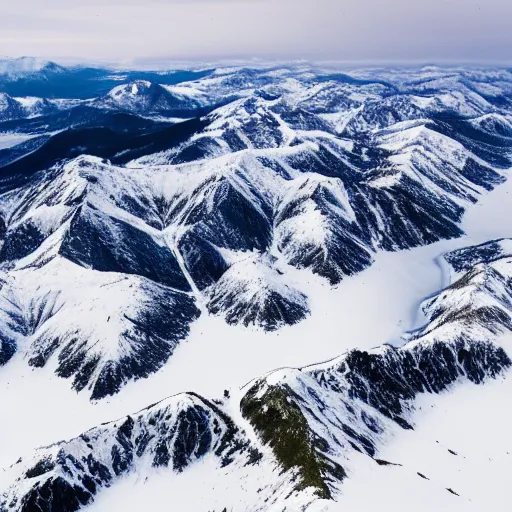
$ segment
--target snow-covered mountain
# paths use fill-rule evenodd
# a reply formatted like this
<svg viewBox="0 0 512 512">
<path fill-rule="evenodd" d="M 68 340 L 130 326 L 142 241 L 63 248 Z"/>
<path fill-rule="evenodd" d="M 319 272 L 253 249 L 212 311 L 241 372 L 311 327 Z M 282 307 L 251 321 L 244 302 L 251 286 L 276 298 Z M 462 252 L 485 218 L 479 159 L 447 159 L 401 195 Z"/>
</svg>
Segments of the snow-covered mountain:
<svg viewBox="0 0 512 512">
<path fill-rule="evenodd" d="M 145 115 L 168 115 L 183 116 L 189 113 L 194 113 L 202 104 L 200 95 L 188 95 L 186 93 L 174 93 L 172 87 L 168 87 L 150 82 L 146 80 L 138 80 L 115 87 L 106 95 L 96 101 L 95 106 L 99 107 Z"/>
<path fill-rule="evenodd" d="M 0 96 L 0 130 L 24 142 L 0 150 L 0 372 L 27 366 L 49 379 L 56 374 L 64 387 L 94 404 L 129 394 L 172 362 L 202 318 L 218 317 L 236 329 L 250 329 L 264 336 L 290 329 L 322 313 L 308 283 L 314 279 L 339 289 L 373 265 L 383 252 L 397 252 L 463 236 L 463 213 L 507 179 L 512 163 L 512 74 L 507 70 L 450 69 L 434 68 L 335 71 L 306 67 L 220 69 L 191 81 L 170 85 L 139 79 L 124 82 L 96 98 L 56 100 Z M 448 252 L 442 266 L 453 281 L 422 304 L 423 322 L 393 344 L 367 351 L 354 340 L 350 351 L 326 363 L 272 371 L 222 398 L 200 396 L 192 389 L 113 422 L 74 432 L 74 438 L 32 451 L 0 474 L 0 511 L 75 511 L 107 494 L 131 475 L 151 479 L 161 471 L 187 472 L 208 458 L 212 480 L 222 473 L 222 485 L 233 486 L 239 471 L 250 484 L 211 503 L 214 510 L 322 510 L 333 500 L 342 502 L 343 482 L 354 474 L 355 460 L 363 455 L 385 466 L 378 453 L 393 435 L 413 427 L 417 397 L 451 390 L 464 380 L 479 384 L 505 374 L 512 363 L 500 337 L 512 328 L 511 243 L 507 238 Z M 239 355 L 219 353 L 217 358 L 243 357 L 243 346 Z M 204 332 L 211 344 L 216 345 L 215 333 Z"/>
<path fill-rule="evenodd" d="M 6 78 L 13 79 L 34 75 L 40 76 L 49 73 L 54 73 L 65 72 L 65 68 L 53 62 L 32 57 L 19 57 L 21 58 L 4 59 L 0 59 L 0 74 Z"/>
<path fill-rule="evenodd" d="M 52 102 L 45 99 L 28 97 L 24 98 L 13 98 L 4 93 L 0 93 L 0 121 L 7 121 L 28 118 L 50 114 L 57 111 L 58 107 Z"/>
<path fill-rule="evenodd" d="M 338 499 L 341 484 L 351 470 L 351 458 L 362 453 L 380 465 L 392 464 L 379 458 L 379 450 L 389 435 L 398 429 L 412 429 L 411 420 L 415 397 L 423 393 L 439 394 L 465 378 L 478 385 L 510 368 L 509 348 L 496 344 L 496 335 L 510 329 L 512 317 L 511 256 L 500 254 L 498 242 L 491 242 L 483 252 L 480 246 L 448 254 L 446 260 L 466 263 L 467 267 L 456 281 L 424 305 L 429 320 L 403 347 L 384 346 L 368 352 L 355 349 L 331 361 L 300 369 L 280 369 L 246 385 L 240 397 L 231 400 L 231 409 L 240 409 L 241 417 L 229 417 L 228 401 L 213 402 L 192 393 L 174 396 L 131 415 L 87 431 L 77 438 L 39 449 L 27 460 L 21 459 L 6 471 L 5 510 L 77 510 L 91 501 L 105 487 L 111 486 L 123 475 L 135 472 L 147 476 L 148 468 L 170 467 L 176 472 L 187 471 L 187 466 L 209 453 L 218 457 L 217 471 L 239 472 L 241 467 L 279 466 L 287 482 L 271 487 L 273 476 L 267 472 L 258 482 L 260 489 L 277 510 L 286 510 L 287 502 L 280 491 L 285 484 L 289 494 L 307 506 L 318 500 Z M 246 510 L 263 510 L 253 496 L 246 490 Z M 246 420 L 254 430 L 255 438 L 248 437 L 244 431 Z M 493 263 L 486 263 L 490 251 L 494 252 Z"/>
</svg>

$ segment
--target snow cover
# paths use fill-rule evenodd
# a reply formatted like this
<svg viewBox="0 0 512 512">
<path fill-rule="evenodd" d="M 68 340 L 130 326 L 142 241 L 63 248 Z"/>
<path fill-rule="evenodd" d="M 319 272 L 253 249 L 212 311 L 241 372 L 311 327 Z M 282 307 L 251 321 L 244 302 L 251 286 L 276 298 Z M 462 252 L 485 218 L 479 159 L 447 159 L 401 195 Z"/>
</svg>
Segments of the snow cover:
<svg viewBox="0 0 512 512">
<path fill-rule="evenodd" d="M 13 77 L 20 76 L 40 71 L 50 63 L 42 59 L 31 57 L 19 57 L 21 58 L 9 59 L 0 59 L 0 74 L 4 74 Z"/>
<path fill-rule="evenodd" d="M 338 503 L 331 503 L 326 510 L 330 512 L 340 512 L 347 510 L 363 512 L 374 508 L 376 495 L 379 501 L 379 510 L 386 512 L 412 510 L 420 512 L 430 512 L 434 510 L 449 510 L 455 512 L 479 512 L 486 510 L 500 512 L 509 510 L 508 476 L 512 468 L 512 443 L 509 432 L 511 414 L 509 405 L 512 388 L 512 379 L 510 373 L 506 377 L 478 386 L 468 383 L 461 384 L 449 392 L 436 397 L 426 394 L 418 400 L 414 417 L 415 431 L 402 431 L 380 451 L 379 457 L 401 466 L 379 466 L 362 455 L 354 464 L 354 476 L 345 482 Z M 508 335 L 501 340 L 502 346 L 512 347 L 512 337 Z M 459 496 L 451 494 L 447 489 L 455 491 Z"/>
<path fill-rule="evenodd" d="M 14 133 L 0 133 L 0 150 L 7 149 L 15 146 L 22 143 L 35 137 L 35 135 L 24 134 Z"/>
<path fill-rule="evenodd" d="M 234 472 L 232 468 L 222 470 L 213 456 L 206 456 L 200 462 L 196 463 L 181 474 L 173 474 L 171 478 L 165 469 L 159 472 L 152 469 L 150 479 L 142 475 L 131 475 L 123 479 L 113 487 L 102 492 L 97 501 L 87 508 L 92 512 L 103 512 L 116 509 L 129 511 L 146 510 L 157 512 L 169 511 L 169 505 L 188 512 L 203 512 L 207 510 L 246 510 L 250 512 L 281 512 L 284 497 L 291 510 L 302 510 L 309 512 L 319 512 L 318 501 L 310 491 L 299 496 L 289 496 L 292 489 L 288 482 L 280 482 L 277 468 L 270 464 L 264 464 L 254 467 L 238 467 Z M 276 482 L 271 490 L 261 491 L 269 480 L 271 474 Z M 265 501 L 269 495 L 278 496 L 281 500 L 274 504 Z M 206 482 L 201 488 L 201 492 L 197 492 L 199 482 Z"/>
<path fill-rule="evenodd" d="M 332 358 L 352 348 L 368 349 L 386 342 L 401 345 L 403 333 L 422 326 L 425 318 L 418 308 L 423 299 L 447 285 L 454 276 L 438 258 L 447 251 L 500 237 L 512 237 L 510 192 L 512 188 L 511 179 L 467 209 L 462 226 L 466 234 L 461 238 L 394 253 L 378 252 L 371 268 L 343 280 L 334 290 L 320 277 L 278 261 L 286 270 L 286 284 L 282 284 L 278 273 L 272 273 L 270 282 L 288 297 L 308 297 L 311 314 L 300 323 L 269 333 L 250 327 L 228 326 L 222 317 L 203 315 L 193 325 L 186 343 L 180 344 L 166 366 L 145 380 L 128 384 L 121 393 L 96 404 L 71 390 L 67 382 L 53 375 L 53 368 L 30 369 L 19 353 L 0 373 L 0 468 L 36 447 L 77 435 L 88 428 L 143 408 L 158 399 L 183 391 L 193 391 L 210 397 L 221 396 L 224 389 L 230 389 L 236 400 L 240 388 L 250 380 L 282 366 L 300 367 Z M 501 403 L 508 403 L 510 378 L 478 388 L 466 383 L 435 401 L 427 396 L 419 400 L 414 432 L 399 432 L 378 457 L 404 466 L 379 466 L 363 456 L 354 463 L 353 477 L 344 484 L 340 504 L 315 503 L 307 511 L 368 510 L 378 493 L 385 511 L 406 505 L 417 510 L 481 510 L 491 488 L 498 512 L 506 485 L 498 486 L 509 467 L 505 446 L 497 443 L 506 434 L 507 410 L 489 406 L 498 395 Z M 243 506 L 249 494 L 257 500 L 259 483 L 275 468 L 264 466 L 219 474 L 217 464 L 209 456 L 179 476 L 171 478 L 163 473 L 131 475 L 103 494 L 89 510 L 164 510 L 172 495 L 172 504 L 191 510 Z M 447 159 L 460 172 L 469 157 L 460 144 L 417 123 L 380 136 L 381 147 L 393 153 L 391 160 L 403 173 L 412 173 L 411 159 L 422 157 L 418 140 L 427 139 L 440 163 Z M 81 299 L 86 281 L 95 276 L 109 285 L 112 276 L 68 265 L 57 266 L 58 259 L 38 285 L 46 294 L 61 279 L 61 290 L 73 278 L 80 288 L 68 289 L 67 305 L 98 310 L 117 321 L 119 294 L 105 295 L 99 303 L 92 292 L 90 305 Z M 233 164 L 232 154 L 217 160 L 213 170 L 203 163 L 174 167 L 171 179 L 162 188 L 163 176 L 170 168 L 156 167 L 146 173 L 144 186 L 154 187 L 168 194 L 190 190 L 208 175 L 222 175 L 222 166 Z M 258 277 L 271 271 L 260 268 L 250 255 L 230 254 L 239 261 L 222 278 L 235 281 L 242 292 L 258 300 Z M 94 175 L 107 191 L 118 186 L 137 197 L 137 183 L 131 181 L 129 167 L 118 182 L 108 184 L 109 173 Z M 91 194 L 89 200 L 155 234 L 145 223 L 113 206 L 100 192 Z M 349 220 L 355 218 L 342 183 L 323 177 L 342 205 L 342 215 Z M 38 222 L 52 232 L 66 212 L 56 209 L 54 214 L 42 207 L 29 214 L 42 217 Z M 475 106 L 463 106 L 456 95 L 447 93 L 438 100 L 468 115 L 482 114 Z M 120 326 L 89 323 L 93 316 L 81 318 L 84 333 L 112 327 L 112 340 Z M 386 188 L 396 185 L 400 173 L 373 179 L 370 186 Z M 474 449 L 470 439 L 487 439 L 496 422 L 502 432 L 491 442 Z M 306 208 L 304 223 L 322 224 L 318 210 Z M 337 113 L 323 115 L 342 132 L 347 123 Z M 73 307 L 62 311 L 60 322 L 74 326 Z M 247 111 L 229 122 L 231 127 L 253 118 Z M 413 100 L 420 109 L 429 108 L 433 101 L 419 96 Z M 196 93 L 178 89 L 171 92 L 188 96 L 203 95 L 199 88 Z M 288 80 L 286 88 L 303 95 L 302 88 Z M 319 236 L 320 230 L 303 229 L 303 237 Z M 365 102 L 367 95 L 350 95 L 351 102 Z M 209 482 L 198 492 L 189 492 L 199 482 Z M 108 342 L 105 351 L 119 351 L 117 344 Z M 88 273 L 83 282 L 73 276 L 78 272 Z M 222 115 L 214 129 L 226 128 Z M 253 277 L 255 273 L 249 287 L 244 287 L 244 278 Z M 231 491 L 240 486 L 245 492 L 239 495 Z M 477 405 L 486 411 L 481 420 Z M 491 108 L 480 101 L 481 110 Z M 446 491 L 451 487 L 460 497 Z M 426 75 L 437 74 L 431 70 L 424 70 Z M 226 80 L 224 74 L 213 80 Z M 418 476 L 418 470 L 431 480 Z"/>
<path fill-rule="evenodd" d="M 475 439 L 486 439 L 489 431 L 496 432 L 491 421 L 496 420 L 500 426 L 500 435 L 507 436 L 509 411 L 496 407 L 496 395 L 500 399 L 499 403 L 507 403 L 509 378 L 477 388 L 471 384 L 459 384 L 440 397 L 424 395 L 416 402 L 416 411 L 412 417 L 416 428 L 412 431 L 395 430 L 392 436 L 383 437 L 387 445 L 379 451 L 378 457 L 390 465 L 377 465 L 373 459 L 354 453 L 350 466 L 350 477 L 344 484 L 337 504 L 318 500 L 310 504 L 303 495 L 296 503 L 293 498 L 287 502 L 287 507 L 310 511 L 339 511 L 350 505 L 350 510 L 361 511 L 368 510 L 374 502 L 374 491 L 384 501 L 383 510 L 403 510 L 421 500 L 414 510 L 430 510 L 434 507 L 453 510 L 481 510 L 485 503 L 496 503 L 496 510 L 507 510 L 503 507 L 506 488 L 502 487 L 504 471 L 509 468 L 508 453 L 509 445 L 497 440 L 490 446 L 486 443 L 474 449 Z M 162 511 L 167 504 L 166 496 L 173 496 L 173 503 L 182 505 L 193 511 L 213 506 L 230 510 L 283 510 L 280 502 L 275 508 L 258 500 L 262 488 L 266 487 L 272 466 L 220 471 L 212 457 L 208 457 L 188 471 L 170 480 L 163 474 L 153 474 L 149 480 L 143 471 L 125 478 L 120 485 L 100 495 L 92 510 L 106 510 L 117 505 L 130 512 L 144 503 Z M 290 369 L 273 372 L 266 380 L 268 386 L 284 381 L 292 382 L 300 372 Z M 206 481 L 210 483 L 190 497 L 190 489 L 197 489 L 197 481 Z M 508 335 L 497 341 L 505 348 L 510 348 L 511 337 Z M 489 465 L 490 471 L 482 476 L 482 464 Z M 487 497 L 490 489 L 494 490 L 492 500 Z M 364 491 L 370 484 L 373 494 Z M 476 408 L 472 397 L 477 392 Z"/>
<path fill-rule="evenodd" d="M 224 389 L 236 389 L 255 377 L 282 366 L 298 367 L 329 359 L 353 347 L 370 348 L 388 341 L 398 343 L 403 332 L 419 326 L 424 318 L 415 318 L 422 299 L 445 285 L 435 258 L 449 250 L 482 242 L 490 238 L 512 237 L 512 228 L 506 220 L 512 212 L 509 196 L 512 191 L 512 181 L 508 181 L 469 209 L 463 224 L 467 236 L 457 240 L 439 242 L 429 246 L 393 253 L 380 253 L 375 263 L 367 270 L 346 280 L 333 291 L 322 279 L 300 271 L 291 272 L 309 297 L 313 314 L 298 325 L 269 333 L 239 326 L 228 326 L 222 318 L 203 315 L 194 323 L 188 341 L 177 348 L 173 357 L 163 369 L 148 378 L 127 386 L 122 393 L 92 405 L 85 396 L 72 391 L 66 381 L 55 376 L 50 368 L 30 369 L 21 358 L 17 358 L 0 371 L 0 402 L 6 406 L 1 407 L 0 466 L 6 466 L 22 453 L 27 453 L 37 446 L 73 436 L 97 424 L 142 408 L 159 397 L 190 390 L 209 396 L 221 396 Z M 38 429 L 30 427 L 37 417 Z M 344 326 L 341 339 L 339 331 L 340 324 Z M 16 416 L 9 413 L 14 407 L 17 411 Z M 71 407 L 74 414 L 66 414 Z"/>
</svg>

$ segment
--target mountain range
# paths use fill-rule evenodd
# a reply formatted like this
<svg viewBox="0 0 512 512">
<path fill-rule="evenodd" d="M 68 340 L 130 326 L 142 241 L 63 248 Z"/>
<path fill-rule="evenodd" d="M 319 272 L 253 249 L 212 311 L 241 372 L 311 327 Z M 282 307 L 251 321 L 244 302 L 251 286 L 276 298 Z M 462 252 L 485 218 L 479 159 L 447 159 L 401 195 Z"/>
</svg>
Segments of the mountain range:
<svg viewBox="0 0 512 512">
<path fill-rule="evenodd" d="M 390 440 L 416 428 L 417 404 L 427 395 L 440 398 L 470 384 L 484 385 L 505 378 L 512 363 L 507 336 L 512 326 L 512 233 L 473 244 L 464 231 L 465 214 L 504 187 L 512 164 L 512 71 L 503 69 L 425 67 L 339 70 L 308 65 L 143 72 L 64 67 L 25 59 L 0 64 L 0 166 L 0 369 L 15 389 L 24 371 L 39 375 L 41 385 L 63 389 L 62 415 L 68 406 L 97 410 L 118 397 L 126 397 L 125 415 L 114 421 L 105 406 L 101 424 L 86 423 L 42 448 L 20 435 L 24 453 L 0 471 L 0 511 L 73 512 L 98 506 L 130 477 L 149 482 L 183 477 L 203 467 L 216 492 L 210 497 L 200 480 L 192 491 L 205 499 L 194 509 L 192 496 L 183 498 L 181 510 L 231 511 L 342 510 L 346 481 L 358 478 L 357 465 L 364 458 L 380 469 L 401 466 L 380 456 Z M 437 261 L 447 279 L 412 312 L 411 330 L 404 326 L 398 340 L 382 338 L 373 349 L 353 339 L 342 343 L 344 322 L 336 326 L 341 348 L 326 362 L 303 361 L 308 366 L 279 368 L 272 352 L 264 343 L 269 372 L 231 385 L 221 397 L 183 388 L 183 393 L 151 395 L 142 410 L 129 398 L 182 356 L 185 344 L 196 358 L 204 357 L 195 343 L 197 327 L 212 318 L 236 337 L 246 331 L 279 345 L 279 333 L 301 333 L 301 326 L 323 314 L 314 289 L 317 283 L 331 299 L 361 275 L 362 280 L 384 255 L 413 254 L 424 246 L 443 246 Z M 245 357 L 243 342 L 238 353 L 216 352 L 209 364 L 212 382 L 222 363 L 237 367 Z M 444 507 L 469 511 L 467 497 L 447 486 Z M 200 332 L 214 348 L 219 341 L 214 332 Z M 0 423 L 8 423 L 15 410 L 5 410 Z M 126 508 L 119 493 L 110 506 Z M 315 350 L 314 336 L 299 341 Z M 378 300 L 395 300 L 399 289 Z"/>
</svg>

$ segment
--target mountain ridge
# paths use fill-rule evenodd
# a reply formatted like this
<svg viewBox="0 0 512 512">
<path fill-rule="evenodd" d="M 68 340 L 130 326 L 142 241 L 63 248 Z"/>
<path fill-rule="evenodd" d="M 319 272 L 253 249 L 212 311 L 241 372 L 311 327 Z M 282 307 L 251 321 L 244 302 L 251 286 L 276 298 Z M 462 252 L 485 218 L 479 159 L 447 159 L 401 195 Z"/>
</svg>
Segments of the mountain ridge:
<svg viewBox="0 0 512 512">
<path fill-rule="evenodd" d="M 512 328 L 512 302 L 508 237 L 465 248 L 463 215 L 505 181 L 512 166 L 511 104 L 512 76 L 508 70 L 428 69 L 351 70 L 341 74 L 290 66 L 257 69 L 235 68 L 192 74 L 178 84 L 137 73 L 108 79 L 120 82 L 85 100 L 85 85 L 71 100 L 44 99 L 50 111 L 29 110 L 40 101 L 7 99 L 14 116 L 0 125 L 22 142 L 6 148 L 0 158 L 0 372 L 15 370 L 41 376 L 40 383 L 59 382 L 71 407 L 79 401 L 103 412 L 90 417 L 105 419 L 111 403 L 122 396 L 124 412 L 131 410 L 128 395 L 144 388 L 143 381 L 186 362 L 189 382 L 204 378 L 199 367 L 215 373 L 219 360 L 233 358 L 234 365 L 255 353 L 244 347 L 220 343 L 213 319 L 236 337 L 249 330 L 268 352 L 267 370 L 275 362 L 281 333 L 314 346 L 325 333 L 320 327 L 307 341 L 300 334 L 300 325 L 324 314 L 309 282 L 324 289 L 323 300 L 334 300 L 334 291 L 363 281 L 383 255 L 414 250 L 438 243 L 448 251 L 441 264 L 452 280 L 423 301 L 413 330 L 390 340 L 384 334 L 377 349 L 358 348 L 358 335 L 345 342 L 342 323 L 334 328 L 347 352 L 322 364 L 264 372 L 241 389 L 225 389 L 224 399 L 191 390 L 87 431 L 78 421 L 66 441 L 34 450 L 32 444 L 20 461 L 0 472 L 0 511 L 75 510 L 98 503 L 129 479 L 155 479 L 167 469 L 185 474 L 207 466 L 215 486 L 238 489 L 235 493 L 218 492 L 206 505 L 213 509 L 281 512 L 288 508 L 317 512 L 343 500 L 343 485 L 356 474 L 356 460 L 384 468 L 396 464 L 379 457 L 388 440 L 414 429 L 415 406 L 427 395 L 453 394 L 464 381 L 479 385 L 504 377 L 512 364 L 504 335 Z M 396 290 L 386 290 L 384 300 L 396 300 Z M 61 73 L 75 81 L 74 70 Z"/>
<path fill-rule="evenodd" d="M 141 411 L 84 433 L 77 439 L 39 450 L 32 461 L 19 461 L 9 470 L 18 475 L 4 497 L 8 506 L 4 509 L 29 510 L 34 506 L 50 511 L 56 506 L 70 512 L 77 510 L 90 501 L 101 487 L 110 485 L 113 479 L 128 471 L 144 453 L 152 453 L 153 466 L 173 464 L 174 470 L 180 472 L 196 457 L 200 457 L 210 450 L 223 457 L 219 467 L 227 467 L 241 456 L 249 465 L 258 465 L 263 457 L 270 457 L 270 464 L 279 464 L 288 476 L 293 493 L 300 493 L 312 487 L 318 499 L 334 500 L 347 473 L 342 464 L 349 464 L 351 451 L 365 454 L 377 461 L 378 450 L 387 429 L 413 429 L 408 420 L 417 395 L 424 393 L 437 394 L 464 378 L 479 384 L 489 378 L 496 378 L 512 366 L 512 362 L 503 348 L 494 342 L 495 334 L 511 329 L 512 299 L 507 304 L 508 323 L 497 315 L 489 326 L 491 335 L 486 339 L 479 338 L 481 327 L 479 314 L 466 316 L 477 327 L 470 338 L 462 338 L 451 330 L 435 327 L 439 315 L 430 306 L 429 321 L 434 327 L 421 329 L 416 337 L 402 347 L 385 346 L 368 352 L 355 349 L 331 361 L 300 369 L 280 369 L 246 385 L 241 392 L 240 407 L 242 417 L 249 421 L 260 441 L 255 444 L 233 420 L 214 403 L 193 393 L 185 393 L 168 398 Z M 175 442 L 173 432 L 193 437 L 183 445 L 189 451 L 169 457 L 169 448 L 148 445 L 143 429 L 135 435 L 135 422 L 158 426 L 165 415 L 159 411 L 176 402 L 190 403 L 193 411 L 212 415 L 227 426 L 226 434 L 214 427 L 217 441 L 201 445 L 204 433 L 191 426 L 160 430 L 172 433 L 167 442 Z M 81 459 L 65 454 L 66 446 L 78 442 L 86 444 L 91 454 L 98 453 L 92 446 L 105 435 L 116 439 L 106 464 L 78 450 Z M 459 279 L 438 295 L 445 301 L 446 292 L 457 293 L 461 286 Z M 18 494 L 23 478 L 34 482 L 27 493 Z M 511 258 L 504 255 L 490 264 L 503 268 Z M 471 280 L 480 262 L 463 274 L 462 280 Z M 66 475 L 66 483 L 54 474 L 55 467 L 61 467 Z M 499 294 L 494 288 L 485 288 L 483 298 Z M 439 337 L 431 340 L 431 329 L 441 329 Z M 448 323 L 458 322 L 451 310 Z M 112 424 L 117 430 L 115 436 L 108 434 Z M 470 306 L 478 313 L 480 300 Z M 142 419 L 153 410 L 155 419 Z M 262 454 L 259 444 L 272 450 Z M 182 418 L 179 406 L 173 417 Z M 477 255 L 478 247 L 466 249 Z M 309 502 L 308 491 L 302 499 Z"/>
</svg>

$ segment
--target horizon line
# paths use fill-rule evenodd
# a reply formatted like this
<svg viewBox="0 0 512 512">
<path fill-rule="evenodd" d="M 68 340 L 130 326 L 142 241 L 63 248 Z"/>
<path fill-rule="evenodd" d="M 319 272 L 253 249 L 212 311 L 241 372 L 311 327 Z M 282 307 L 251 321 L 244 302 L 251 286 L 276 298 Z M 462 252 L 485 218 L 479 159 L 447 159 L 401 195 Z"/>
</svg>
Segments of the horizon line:
<svg viewBox="0 0 512 512">
<path fill-rule="evenodd" d="M 507 68 L 512 66 L 512 60 L 487 62 L 476 60 L 428 59 L 325 59 L 273 57 L 236 57 L 208 58 L 190 58 L 186 59 L 169 57 L 150 57 L 127 59 L 98 59 L 78 57 L 51 57 L 32 55 L 15 56 L 1 55 L 0 60 L 6 61 L 13 60 L 32 59 L 41 61 L 45 63 L 54 63 L 64 67 L 86 67 L 117 70 L 157 70 L 213 68 L 226 67 L 265 67 L 288 66 L 337 67 L 403 67 L 420 68 L 437 67 L 441 68 L 458 67 L 489 68 Z"/>
</svg>

